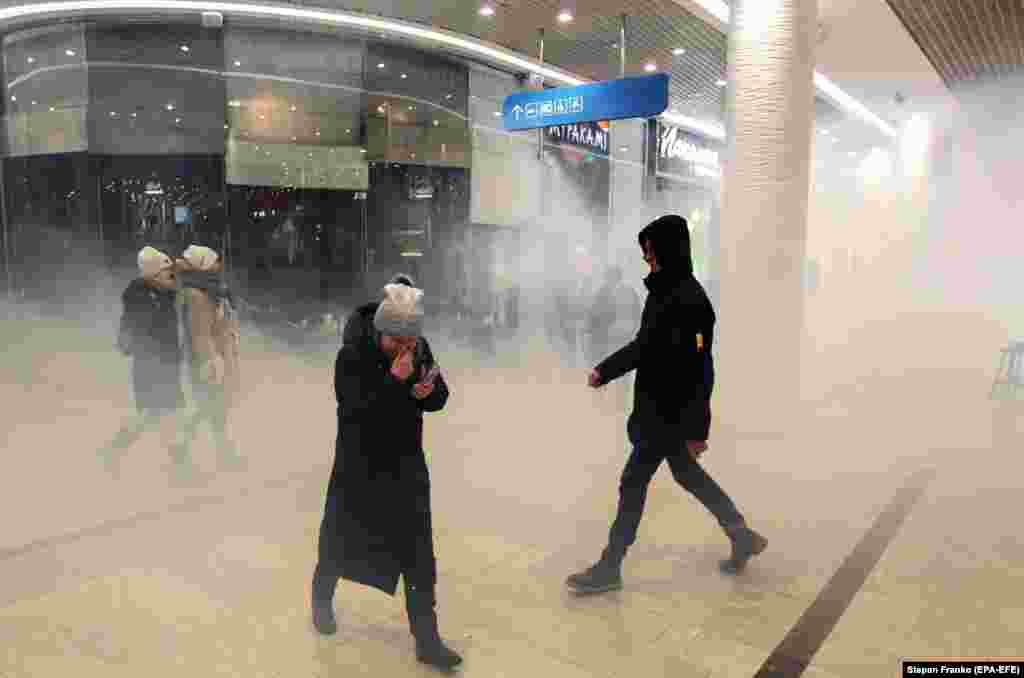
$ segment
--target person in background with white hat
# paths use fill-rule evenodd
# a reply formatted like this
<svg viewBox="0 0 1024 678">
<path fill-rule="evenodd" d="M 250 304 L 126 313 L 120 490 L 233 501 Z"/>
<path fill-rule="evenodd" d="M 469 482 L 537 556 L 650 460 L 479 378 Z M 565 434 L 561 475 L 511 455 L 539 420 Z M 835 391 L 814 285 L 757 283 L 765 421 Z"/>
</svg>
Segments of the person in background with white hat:
<svg viewBox="0 0 1024 678">
<path fill-rule="evenodd" d="M 182 356 L 178 333 L 178 316 L 175 301 L 177 280 L 172 259 L 157 249 L 147 246 L 140 251 L 137 258 L 140 275 L 130 283 L 122 295 L 123 309 L 116 346 L 123 354 L 132 358 L 132 384 L 137 413 L 100 452 L 100 458 L 115 472 L 118 453 L 133 444 L 145 430 L 158 426 L 169 415 L 177 415 L 184 408 L 185 402 L 181 383 L 180 366 Z M 172 453 L 180 442 L 180 429 L 176 426 L 177 438 L 171 447 Z"/>
<path fill-rule="evenodd" d="M 422 444 L 423 412 L 439 412 L 448 401 L 449 391 L 422 331 L 422 290 L 414 288 L 408 275 L 385 286 L 383 301 L 360 306 L 347 322 L 335 369 L 335 389 L 338 406 L 338 434 L 335 459 L 320 531 L 318 560 L 312 581 L 312 620 L 317 631 L 327 636 L 338 631 L 333 606 L 336 583 L 342 578 L 395 595 L 399 576 L 403 579 L 408 617 L 419 661 L 448 670 L 461 663 L 461 657 L 446 646 L 438 632 L 435 589 L 437 576 L 433 540 L 429 472 Z"/>
<path fill-rule="evenodd" d="M 231 293 L 224 278 L 222 261 L 217 252 L 207 247 L 192 244 L 175 264 L 182 293 L 182 323 L 184 327 L 184 352 L 190 368 L 192 397 L 195 405 L 185 428 L 185 437 L 178 452 L 181 457 L 188 457 L 188 449 L 200 424 L 205 421 L 209 423 L 218 449 L 225 463 L 236 466 L 243 462 L 228 434 L 228 415 L 240 396 L 240 328 Z"/>
</svg>

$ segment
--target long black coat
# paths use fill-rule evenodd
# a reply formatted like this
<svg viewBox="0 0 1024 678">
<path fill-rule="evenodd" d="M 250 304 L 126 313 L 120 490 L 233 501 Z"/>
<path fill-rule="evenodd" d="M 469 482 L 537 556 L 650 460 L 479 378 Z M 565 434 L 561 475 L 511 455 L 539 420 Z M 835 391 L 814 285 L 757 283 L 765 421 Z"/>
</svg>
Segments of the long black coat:
<svg viewBox="0 0 1024 678">
<path fill-rule="evenodd" d="M 378 303 L 360 307 L 346 325 L 335 369 L 335 388 L 338 405 L 338 438 L 319 541 L 320 567 L 348 580 L 370 586 L 394 596 L 399 576 L 413 569 L 417 587 L 430 587 L 436 579 L 430 511 L 430 480 L 422 445 L 423 413 L 442 410 L 450 393 L 443 376 L 438 376 L 433 394 L 421 401 L 413 398 L 412 387 L 435 363 L 427 339 L 420 338 L 415 354 L 413 376 L 401 383 L 390 374 L 391 361 L 379 347 L 379 336 L 372 326 Z"/>
<path fill-rule="evenodd" d="M 596 366 L 602 383 L 607 383 L 635 369 L 634 406 L 628 421 L 630 440 L 667 441 L 707 440 L 711 421 L 710 401 L 714 385 L 714 368 L 711 348 L 714 340 L 715 312 L 701 284 L 687 270 L 653 272 L 644 281 L 649 293 L 643 309 L 640 329 L 636 338 Z"/>
<path fill-rule="evenodd" d="M 171 412 L 184 407 L 184 395 L 181 383 L 181 369 L 182 351 L 179 341 L 178 319 L 174 291 L 157 290 L 147 286 L 140 278 L 131 282 L 122 295 L 123 309 L 117 341 L 118 347 L 124 354 L 132 357 L 132 381 L 137 410 L 160 414 Z"/>
</svg>

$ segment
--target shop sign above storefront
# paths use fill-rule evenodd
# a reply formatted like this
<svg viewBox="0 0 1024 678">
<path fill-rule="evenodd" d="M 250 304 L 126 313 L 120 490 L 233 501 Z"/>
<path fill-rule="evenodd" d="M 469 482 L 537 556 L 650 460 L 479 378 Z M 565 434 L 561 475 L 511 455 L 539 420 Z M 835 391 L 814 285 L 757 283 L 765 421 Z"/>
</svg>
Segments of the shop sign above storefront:
<svg viewBox="0 0 1024 678">
<path fill-rule="evenodd" d="M 609 134 L 606 121 L 596 122 L 558 125 L 545 128 L 545 135 L 550 143 L 561 145 L 566 144 L 578 147 L 599 155 L 607 156 L 609 151 Z"/>
<path fill-rule="evenodd" d="M 667 74 L 657 74 L 652 76 L 633 77 L 569 87 L 554 88 L 541 91 L 519 92 L 506 97 L 503 107 L 504 126 L 506 130 L 523 130 L 579 123 L 632 118 L 650 118 L 661 114 L 668 106 L 668 90 L 669 78 Z"/>
<path fill-rule="evenodd" d="M 715 143 L 684 131 L 676 127 L 662 124 L 659 128 L 658 147 L 659 171 L 670 173 L 705 176 L 715 178 L 721 176 L 721 167 L 720 152 Z"/>
</svg>

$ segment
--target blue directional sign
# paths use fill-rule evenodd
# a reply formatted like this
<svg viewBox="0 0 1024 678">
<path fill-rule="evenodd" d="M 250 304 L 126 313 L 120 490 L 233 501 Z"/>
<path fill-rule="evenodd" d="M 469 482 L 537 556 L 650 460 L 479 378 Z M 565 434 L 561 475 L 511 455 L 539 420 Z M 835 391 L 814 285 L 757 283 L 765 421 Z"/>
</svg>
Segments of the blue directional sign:
<svg viewBox="0 0 1024 678">
<path fill-rule="evenodd" d="M 668 106 L 668 90 L 669 78 L 667 74 L 657 74 L 652 76 L 633 77 L 582 85 L 516 93 L 506 97 L 503 107 L 504 126 L 506 130 L 522 130 L 586 122 L 632 118 L 650 118 L 661 114 Z"/>
</svg>

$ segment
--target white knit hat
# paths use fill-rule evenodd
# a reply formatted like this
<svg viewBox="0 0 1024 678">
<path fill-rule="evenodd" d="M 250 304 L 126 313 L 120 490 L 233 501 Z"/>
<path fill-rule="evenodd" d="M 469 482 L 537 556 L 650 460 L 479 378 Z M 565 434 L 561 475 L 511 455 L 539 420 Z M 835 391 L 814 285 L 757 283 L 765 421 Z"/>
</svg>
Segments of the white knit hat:
<svg viewBox="0 0 1024 678">
<path fill-rule="evenodd" d="M 219 259 L 217 252 L 208 247 L 191 244 L 184 252 L 182 256 L 185 261 L 195 270 L 200 271 L 208 271 L 215 267 Z"/>
<path fill-rule="evenodd" d="M 173 266 L 173 262 L 169 256 L 153 247 L 147 245 L 138 254 L 137 261 L 140 272 L 143 278 L 151 278 L 157 275 L 162 271 Z"/>
<path fill-rule="evenodd" d="M 421 336 L 424 313 L 421 303 L 423 295 L 422 290 L 401 284 L 389 284 L 384 287 L 384 297 L 375 314 L 374 321 L 375 328 L 383 334 L 394 336 Z"/>
</svg>

